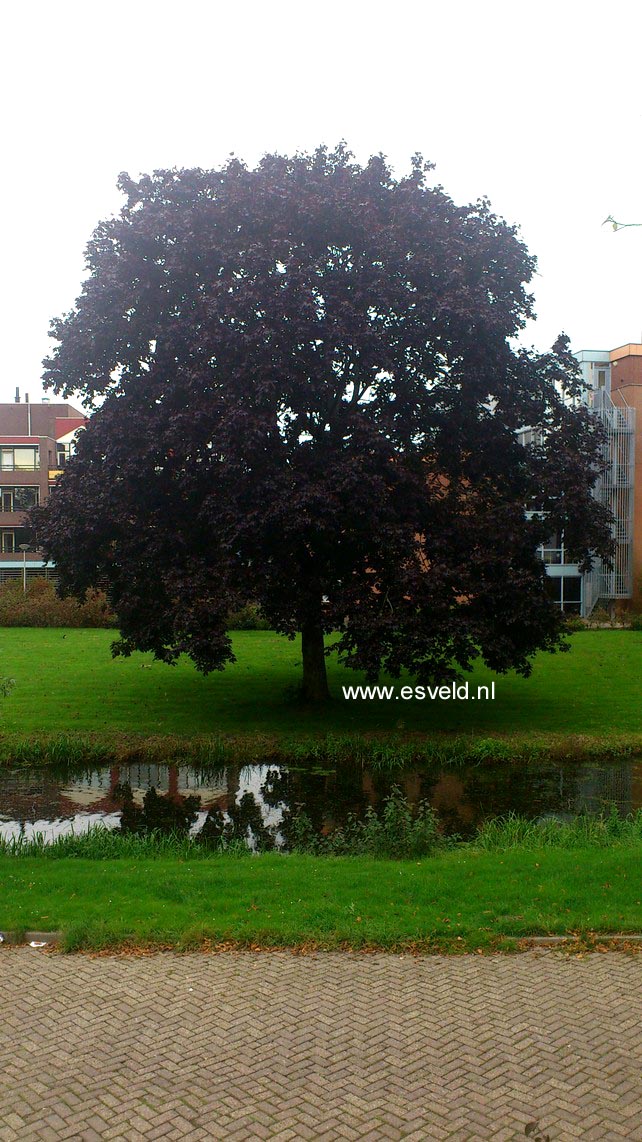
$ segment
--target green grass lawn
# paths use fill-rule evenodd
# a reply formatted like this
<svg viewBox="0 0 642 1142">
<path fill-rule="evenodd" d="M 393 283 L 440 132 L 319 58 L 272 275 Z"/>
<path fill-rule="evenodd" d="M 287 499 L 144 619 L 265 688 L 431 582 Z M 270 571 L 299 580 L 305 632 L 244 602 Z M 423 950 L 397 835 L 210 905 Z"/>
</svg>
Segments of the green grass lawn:
<svg viewBox="0 0 642 1142">
<path fill-rule="evenodd" d="M 321 947 L 360 946 L 436 948 L 467 950 L 492 947 L 504 937 L 581 932 L 638 932 L 642 927 L 641 845 L 606 849 L 479 852 L 462 849 L 414 862 L 374 861 L 367 858 L 317 858 L 300 855 L 210 856 L 181 861 L 167 857 L 103 860 L 0 856 L 0 929 L 64 931 L 67 949 L 108 946 L 127 941 L 179 947 L 197 945 L 205 940 L 288 946 L 317 942 Z"/>
<path fill-rule="evenodd" d="M 382 732 L 405 733 L 631 735 L 642 734 L 642 632 L 622 631 L 583 632 L 572 636 L 570 653 L 538 656 L 530 680 L 511 674 L 498 677 L 479 667 L 470 678 L 471 689 L 495 679 L 495 701 L 345 700 L 340 688 L 363 680 L 330 658 L 329 671 L 333 700 L 325 709 L 303 708 L 295 694 L 301 675 L 300 645 L 268 632 L 238 632 L 233 636 L 237 662 L 224 671 L 203 677 L 186 658 L 173 668 L 154 661 L 150 654 L 112 659 L 109 647 L 115 633 L 105 630 L 2 628 L 0 632 L 0 673 L 15 678 L 16 687 L 6 700 L 0 700 L 0 728 L 4 734 L 21 735 L 56 733 L 171 735 L 273 735 L 290 738 L 305 734 Z"/>
<path fill-rule="evenodd" d="M 198 945 L 205 940 L 289 946 L 314 942 L 323 947 L 364 946 L 473 950 L 498 946 L 505 937 L 595 931 L 632 932 L 642 930 L 641 844 L 603 849 L 483 852 L 462 848 L 416 862 L 292 855 L 182 857 L 163 855 L 100 860 L 0 855 L 0 929 L 62 929 L 69 948 L 98 947 L 129 940 L 178 947 Z M 530 680 L 511 675 L 495 677 L 495 701 L 348 701 L 341 697 L 341 686 L 361 680 L 331 659 L 329 665 L 333 701 L 321 710 L 303 708 L 295 693 L 301 675 L 300 646 L 267 632 L 238 632 L 233 639 L 238 662 L 224 672 L 202 677 L 186 659 L 171 669 L 145 655 L 111 659 L 111 631 L 0 628 L 0 674 L 15 678 L 15 689 L 0 704 L 2 756 L 10 758 L 13 741 L 57 735 L 112 745 L 118 738 L 191 741 L 212 737 L 290 742 L 316 735 L 384 734 L 391 742 L 405 736 L 457 735 L 480 741 L 492 735 L 509 735 L 511 751 L 515 741 L 626 742 L 642 747 L 642 632 L 619 631 L 583 632 L 572 637 L 570 653 L 538 656 Z M 471 690 L 494 679 L 481 667 L 470 677 Z"/>
</svg>

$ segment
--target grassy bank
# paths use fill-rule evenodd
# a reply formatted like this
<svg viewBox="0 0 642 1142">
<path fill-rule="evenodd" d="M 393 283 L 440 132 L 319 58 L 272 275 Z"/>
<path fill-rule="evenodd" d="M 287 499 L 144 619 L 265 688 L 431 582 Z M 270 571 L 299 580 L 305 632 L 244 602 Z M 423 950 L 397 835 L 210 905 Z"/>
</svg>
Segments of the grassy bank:
<svg viewBox="0 0 642 1142">
<path fill-rule="evenodd" d="M 194 856 L 181 860 L 161 854 L 105 860 L 0 857 L 0 925 L 6 930 L 63 930 L 67 950 L 113 946 L 129 942 L 177 948 L 197 947 L 206 941 L 268 946 L 364 947 L 469 950 L 502 946 L 507 938 L 546 934 L 638 932 L 642 927 L 642 891 L 639 874 L 642 844 L 605 848 L 509 850 L 500 853 L 459 849 L 415 862 L 376 861 L 365 858 L 316 858 L 302 855 Z"/>
<path fill-rule="evenodd" d="M 382 733 L 309 735 L 283 737 L 263 735 L 196 736 L 187 737 L 116 733 L 0 734 L 0 761 L 13 767 L 48 768 L 63 778 L 114 765 L 175 763 L 189 766 L 206 775 L 230 765 L 271 764 L 329 773 L 355 763 L 374 772 L 393 773 L 408 767 L 455 767 L 494 763 L 529 765 L 571 762 L 586 763 L 642 757 L 642 734 L 567 735 L 563 734 L 497 734 L 480 736 L 442 733 L 426 734 Z"/>
<path fill-rule="evenodd" d="M 324 710 L 305 708 L 295 698 L 301 670 L 299 645 L 263 631 L 238 632 L 233 636 L 237 662 L 224 671 L 203 678 L 186 659 L 169 668 L 146 655 L 112 659 L 108 650 L 114 633 L 106 630 L 0 629 L 1 672 L 15 679 L 15 689 L 0 705 L 0 731 L 5 742 L 64 735 L 102 743 L 208 739 L 239 739 L 248 743 L 263 739 L 267 747 L 326 734 L 455 737 L 510 735 L 518 741 L 601 740 L 631 747 L 642 746 L 639 681 L 642 671 L 642 631 L 587 631 L 572 636 L 570 653 L 538 656 L 531 679 L 494 675 L 479 666 L 470 677 L 470 691 L 495 681 L 495 700 L 347 700 L 341 696 L 341 687 L 363 681 L 330 658 L 329 671 L 333 700 Z"/>
</svg>

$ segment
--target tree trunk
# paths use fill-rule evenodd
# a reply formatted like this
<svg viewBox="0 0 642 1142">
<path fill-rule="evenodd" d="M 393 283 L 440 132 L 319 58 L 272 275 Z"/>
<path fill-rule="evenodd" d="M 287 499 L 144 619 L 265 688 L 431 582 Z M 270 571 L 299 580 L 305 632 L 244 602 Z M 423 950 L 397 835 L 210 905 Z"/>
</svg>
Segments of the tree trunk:
<svg viewBox="0 0 642 1142">
<path fill-rule="evenodd" d="M 328 688 L 324 647 L 323 629 L 321 624 L 311 621 L 304 624 L 302 628 L 303 689 L 303 696 L 306 701 L 315 702 L 322 702 L 328 700 L 330 696 Z"/>
</svg>

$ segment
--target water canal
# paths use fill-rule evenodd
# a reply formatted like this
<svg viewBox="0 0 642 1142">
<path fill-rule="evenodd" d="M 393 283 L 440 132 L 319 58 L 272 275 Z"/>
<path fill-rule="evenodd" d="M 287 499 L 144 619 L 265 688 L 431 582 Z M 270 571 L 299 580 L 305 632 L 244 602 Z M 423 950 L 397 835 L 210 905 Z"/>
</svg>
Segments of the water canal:
<svg viewBox="0 0 642 1142">
<path fill-rule="evenodd" d="M 361 817 L 369 806 L 377 809 L 396 783 L 413 806 L 425 798 L 437 811 L 443 832 L 469 838 L 484 820 L 514 812 L 532 819 L 553 815 L 564 820 L 582 813 L 600 813 L 615 805 L 622 817 L 642 807 L 642 758 L 592 763 L 541 761 L 517 764 L 491 762 L 468 766 L 419 766 L 383 772 L 349 764 L 336 769 L 306 768 L 284 765 L 230 765 L 221 769 L 197 770 L 185 765 L 128 764 L 93 770 L 73 770 L 55 775 L 50 769 L 0 768 L 0 838 L 41 837 L 48 841 L 69 833 L 80 834 L 97 825 L 116 830 L 128 819 L 154 828 L 160 818 L 141 815 L 146 796 L 153 788 L 158 796 L 152 799 L 166 823 L 170 809 L 192 834 L 199 832 L 210 813 L 220 812 L 224 819 L 240 814 L 250 833 L 267 830 L 279 847 L 287 846 L 288 822 L 302 808 L 318 831 L 325 834 L 344 823 L 349 812 Z"/>
</svg>

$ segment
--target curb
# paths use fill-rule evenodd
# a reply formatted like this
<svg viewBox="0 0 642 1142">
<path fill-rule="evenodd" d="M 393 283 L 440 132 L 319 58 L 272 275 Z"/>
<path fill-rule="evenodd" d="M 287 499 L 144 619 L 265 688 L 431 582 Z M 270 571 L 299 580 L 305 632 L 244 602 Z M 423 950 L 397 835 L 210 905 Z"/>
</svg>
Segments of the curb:
<svg viewBox="0 0 642 1142">
<path fill-rule="evenodd" d="M 0 944 L 4 943 L 11 946 L 19 946 L 30 945 L 35 947 L 56 945 L 61 942 L 63 933 L 59 931 L 47 932 L 34 930 L 22 931 L 5 931 L 0 931 Z"/>
<path fill-rule="evenodd" d="M 511 937 L 522 943 L 527 943 L 531 946 L 555 946 L 582 941 L 598 944 L 642 944 L 642 934 L 602 934 L 594 932 L 563 936 L 533 936 Z"/>
<path fill-rule="evenodd" d="M 633 944 L 642 945 L 642 933 L 628 934 L 604 934 L 591 932 L 559 936 L 514 936 L 508 935 L 503 938 L 513 940 L 524 949 L 537 948 L 551 948 L 572 945 L 582 942 L 592 945 L 629 945 Z M 52 947 L 62 943 L 63 931 L 52 931 L 48 932 L 35 930 L 19 931 L 1 930 L 0 935 L 0 946 L 30 946 L 35 948 Z"/>
</svg>

